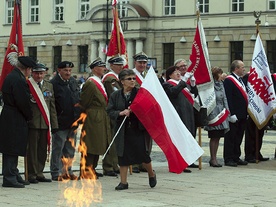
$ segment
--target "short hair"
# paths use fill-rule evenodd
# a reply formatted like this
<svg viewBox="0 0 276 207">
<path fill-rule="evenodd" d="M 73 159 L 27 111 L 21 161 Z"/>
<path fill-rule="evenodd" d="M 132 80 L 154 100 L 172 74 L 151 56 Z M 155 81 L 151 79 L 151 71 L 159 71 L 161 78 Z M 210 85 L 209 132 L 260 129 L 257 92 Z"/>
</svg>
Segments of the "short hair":
<svg viewBox="0 0 276 207">
<path fill-rule="evenodd" d="M 230 69 L 232 73 L 235 69 L 235 68 L 239 67 L 239 65 L 241 61 L 242 60 L 234 60 L 231 64 L 231 65 Z"/>
<path fill-rule="evenodd" d="M 180 62 L 182 61 L 186 63 L 187 65 L 187 61 L 184 59 L 178 59 L 174 62 L 174 66 L 175 66 Z"/>
<path fill-rule="evenodd" d="M 131 69 L 125 69 L 123 70 L 118 74 L 119 80 L 123 80 L 126 76 L 134 75 L 135 76 L 136 75 L 134 71 Z"/>
<path fill-rule="evenodd" d="M 216 66 L 211 69 L 212 73 L 214 79 L 217 80 L 219 79 L 219 74 L 222 74 L 223 72 L 223 70 L 219 67 Z"/>
</svg>

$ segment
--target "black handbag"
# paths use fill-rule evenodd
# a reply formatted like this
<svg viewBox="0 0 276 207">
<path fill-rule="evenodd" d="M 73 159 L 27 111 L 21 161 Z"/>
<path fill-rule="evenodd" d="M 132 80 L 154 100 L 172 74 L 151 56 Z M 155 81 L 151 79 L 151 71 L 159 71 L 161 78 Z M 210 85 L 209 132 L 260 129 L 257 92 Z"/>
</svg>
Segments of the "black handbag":
<svg viewBox="0 0 276 207">
<path fill-rule="evenodd" d="M 199 98 L 200 108 L 199 112 L 198 110 L 194 108 L 194 112 L 195 124 L 196 127 L 202 127 L 208 125 L 207 116 L 207 108 L 202 106 L 202 103 L 200 97 Z"/>
</svg>

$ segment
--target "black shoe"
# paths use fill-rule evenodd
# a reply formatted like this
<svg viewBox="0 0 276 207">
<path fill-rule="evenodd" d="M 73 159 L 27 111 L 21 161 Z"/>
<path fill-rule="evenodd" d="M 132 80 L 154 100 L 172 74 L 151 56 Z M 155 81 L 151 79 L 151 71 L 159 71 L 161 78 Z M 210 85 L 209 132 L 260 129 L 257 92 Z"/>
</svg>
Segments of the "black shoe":
<svg viewBox="0 0 276 207">
<path fill-rule="evenodd" d="M 110 176 L 117 177 L 117 174 L 113 171 L 107 171 L 109 172 L 105 172 L 104 175 L 106 176 Z"/>
<path fill-rule="evenodd" d="M 56 176 L 51 178 L 53 181 L 61 181 L 59 178 L 59 176 Z"/>
<path fill-rule="evenodd" d="M 26 181 L 22 179 L 23 180 L 18 180 L 18 183 L 25 185 L 30 185 L 30 182 L 28 181 Z"/>
<path fill-rule="evenodd" d="M 256 163 L 256 159 L 245 159 L 245 161 L 247 161 L 249 163 Z"/>
<path fill-rule="evenodd" d="M 267 157 L 268 158 L 262 157 L 258 160 L 261 161 L 268 161 L 270 159 Z"/>
<path fill-rule="evenodd" d="M 155 177 L 150 177 L 149 180 L 149 184 L 151 188 L 155 187 L 157 183 L 156 175 L 155 171 L 153 171 L 155 175 L 153 176 Z"/>
<path fill-rule="evenodd" d="M 2 187 L 6 187 L 21 188 L 25 188 L 25 185 L 22 184 L 18 182 L 14 183 L 4 183 L 3 182 Z"/>
<path fill-rule="evenodd" d="M 119 184 L 116 188 L 115 186 L 115 190 L 123 190 L 128 189 L 128 183 L 124 184 L 123 183 L 119 183 Z"/>
<path fill-rule="evenodd" d="M 103 174 L 101 173 L 99 173 L 95 171 L 96 176 L 99 177 L 103 177 Z"/>
<path fill-rule="evenodd" d="M 192 171 L 188 169 L 184 169 L 183 172 L 186 173 L 191 173 Z"/>
<path fill-rule="evenodd" d="M 37 177 L 36 180 L 40 182 L 52 182 L 52 180 L 50 179 L 48 179 L 44 177 Z"/>
<path fill-rule="evenodd" d="M 222 167 L 222 165 L 217 163 L 218 164 L 213 164 L 210 160 L 209 162 L 209 166 L 214 167 Z"/>
<path fill-rule="evenodd" d="M 189 165 L 188 168 L 199 168 L 199 165 L 197 165 L 193 163 L 194 164 Z"/>
<path fill-rule="evenodd" d="M 237 163 L 232 161 L 228 161 L 230 162 L 225 162 L 225 166 L 236 167 L 237 167 Z"/>
<path fill-rule="evenodd" d="M 120 174 L 120 170 L 115 170 L 113 171 L 117 174 Z"/>
<path fill-rule="evenodd" d="M 133 167 L 132 172 L 135 173 L 140 173 L 140 171 L 138 167 Z"/>
<path fill-rule="evenodd" d="M 237 165 L 247 165 L 249 163 L 246 161 L 244 161 L 240 159 L 237 161 Z"/>
<path fill-rule="evenodd" d="M 146 172 L 148 171 L 144 168 L 140 168 L 139 171 L 142 172 Z"/>
<path fill-rule="evenodd" d="M 38 184 L 39 183 L 38 180 L 37 180 L 33 178 L 29 179 L 28 181 L 33 184 Z"/>
<path fill-rule="evenodd" d="M 78 176 L 74 175 L 75 174 L 71 174 L 69 176 L 71 181 L 72 180 L 78 180 Z"/>
</svg>

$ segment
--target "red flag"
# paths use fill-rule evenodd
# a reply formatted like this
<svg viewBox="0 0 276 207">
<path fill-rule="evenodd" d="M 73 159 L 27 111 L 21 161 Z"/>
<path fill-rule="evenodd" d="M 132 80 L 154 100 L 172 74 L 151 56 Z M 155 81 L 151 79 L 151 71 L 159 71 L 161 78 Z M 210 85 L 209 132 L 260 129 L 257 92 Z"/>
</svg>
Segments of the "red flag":
<svg viewBox="0 0 276 207">
<path fill-rule="evenodd" d="M 21 21 L 20 10 L 20 1 L 16 0 L 14 6 L 14 13 L 13 22 L 8 45 L 3 64 L 0 80 L 0 89 L 1 89 L 5 78 L 12 70 L 17 61 L 17 57 L 19 56 L 23 56 L 24 54 L 24 49 L 22 35 Z"/>
<path fill-rule="evenodd" d="M 113 14 L 113 23 L 112 28 L 110 41 L 108 47 L 107 56 L 111 57 L 115 55 L 120 54 L 125 59 L 126 63 L 125 67 L 127 67 L 128 69 L 127 62 L 127 55 L 126 46 L 123 33 L 121 26 L 120 21 L 118 17 L 118 13 L 116 7 L 114 7 L 112 8 Z"/>
<path fill-rule="evenodd" d="M 131 109 L 141 122 L 153 139 L 162 150 L 168 160 L 169 172 L 180 173 L 189 165 L 193 163 L 203 154 L 203 150 L 199 146 L 192 135 L 188 130 L 181 120 L 175 109 L 168 98 L 159 81 L 153 68 L 151 66 L 133 102 L 130 106 Z"/>
<path fill-rule="evenodd" d="M 208 48 L 207 48 L 205 35 L 202 23 L 200 18 L 199 17 L 198 21 L 195 35 L 192 47 L 192 52 L 190 56 L 191 65 L 189 66 L 188 71 L 194 73 L 194 77 L 195 77 L 198 90 L 203 106 L 207 108 L 207 113 L 209 114 L 214 108 L 216 103 L 215 100 L 214 84 L 212 75 L 211 71 L 211 67 L 209 59 Z"/>
</svg>

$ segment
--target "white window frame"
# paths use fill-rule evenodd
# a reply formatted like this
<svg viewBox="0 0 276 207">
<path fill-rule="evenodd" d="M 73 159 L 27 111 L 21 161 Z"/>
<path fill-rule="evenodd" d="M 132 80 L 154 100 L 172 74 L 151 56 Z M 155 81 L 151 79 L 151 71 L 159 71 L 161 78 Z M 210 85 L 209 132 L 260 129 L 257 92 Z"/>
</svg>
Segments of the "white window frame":
<svg viewBox="0 0 276 207">
<path fill-rule="evenodd" d="M 39 22 L 39 0 L 29 0 L 29 22 Z M 36 5 L 32 5 L 32 3 L 37 3 Z"/>
<path fill-rule="evenodd" d="M 164 7 L 164 12 L 163 12 L 165 16 L 174 15 L 175 15 L 176 11 L 176 0 L 164 0 L 163 2 L 164 6 L 163 9 Z M 170 3 L 168 4 L 170 5 L 166 5 L 166 2 Z M 171 4 L 174 2 L 174 5 Z M 168 12 L 165 11 L 168 9 Z M 175 12 L 172 12 L 173 11 Z"/>
<path fill-rule="evenodd" d="M 14 1 L 16 0 L 6 0 L 6 8 L 5 23 L 7 24 L 11 24 L 13 23 L 14 5 Z"/>
<path fill-rule="evenodd" d="M 127 17 L 128 15 L 128 8 L 127 8 L 123 5 L 128 4 L 129 4 L 129 0 L 119 0 L 118 3 L 118 14 L 119 18 Z"/>
<path fill-rule="evenodd" d="M 275 11 L 276 9 L 276 0 L 268 0 L 268 10 L 271 11 Z M 270 4 L 271 2 L 274 3 L 274 8 L 270 8 Z"/>
<path fill-rule="evenodd" d="M 203 8 L 199 11 L 202 13 L 209 13 L 209 4 L 210 0 L 195 0 L 199 2 L 199 8 Z M 205 11 L 206 5 L 208 7 L 208 11 Z M 209 2 L 206 2 L 207 1 Z"/>
<path fill-rule="evenodd" d="M 240 12 L 244 12 L 244 0 L 232 0 L 231 2 L 231 6 L 232 12 Z M 233 11 L 233 5 L 237 5 L 237 11 Z M 241 11 L 241 7 L 240 9 L 241 4 L 243 4 L 243 10 Z"/>
<path fill-rule="evenodd" d="M 90 0 L 79 0 L 79 9 L 80 7 L 79 12 L 79 19 L 81 20 L 85 19 L 86 15 L 90 10 Z"/>
<path fill-rule="evenodd" d="M 66 0 L 54 0 L 54 21 L 64 21 L 64 1 Z M 57 8 L 58 10 L 58 15 L 57 12 Z"/>
</svg>

